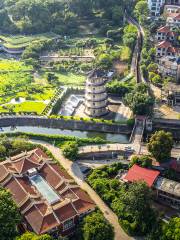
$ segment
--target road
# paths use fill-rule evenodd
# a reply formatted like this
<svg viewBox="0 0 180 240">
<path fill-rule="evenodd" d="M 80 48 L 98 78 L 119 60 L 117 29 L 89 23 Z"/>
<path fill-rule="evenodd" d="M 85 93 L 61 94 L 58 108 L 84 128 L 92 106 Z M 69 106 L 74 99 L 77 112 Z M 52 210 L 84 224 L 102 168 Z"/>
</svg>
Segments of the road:
<svg viewBox="0 0 180 240">
<path fill-rule="evenodd" d="M 104 216 L 108 221 L 114 228 L 115 238 L 113 239 L 118 240 L 132 240 L 135 239 L 131 237 L 126 234 L 119 224 L 118 219 L 118 218 L 113 212 L 102 200 L 96 192 L 86 183 L 79 167 L 78 164 L 67 159 L 63 156 L 61 150 L 58 148 L 48 143 L 41 141 L 37 141 L 33 140 L 32 142 L 35 143 L 40 144 L 47 148 L 54 156 L 69 174 L 76 182 L 79 186 L 89 194 L 104 215 Z"/>
</svg>

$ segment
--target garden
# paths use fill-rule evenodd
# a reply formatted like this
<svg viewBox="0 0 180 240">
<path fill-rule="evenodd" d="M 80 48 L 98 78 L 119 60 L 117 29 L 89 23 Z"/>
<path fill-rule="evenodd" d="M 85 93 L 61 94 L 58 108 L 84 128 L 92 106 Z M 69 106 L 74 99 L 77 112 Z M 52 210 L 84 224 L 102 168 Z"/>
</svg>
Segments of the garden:
<svg viewBox="0 0 180 240">
<path fill-rule="evenodd" d="M 36 79 L 34 78 L 32 66 L 24 64 L 25 63 L 21 61 L 9 60 L 0 60 L 0 112 L 5 112 L 3 113 L 10 112 L 36 112 L 38 115 L 42 112 L 50 100 L 54 95 L 55 90 L 52 85 L 47 83 L 43 82 L 43 84 L 40 82 L 36 82 Z"/>
<path fill-rule="evenodd" d="M 60 36 L 54 33 L 49 32 L 49 33 L 40 34 L 28 35 L 19 35 L 21 34 L 15 35 L 8 35 L 6 34 L 0 35 L 1 44 L 5 47 L 15 49 L 13 48 L 19 49 L 17 48 L 22 48 L 26 47 L 30 44 L 31 44 L 35 41 L 44 41 L 53 39 L 58 37 Z"/>
</svg>

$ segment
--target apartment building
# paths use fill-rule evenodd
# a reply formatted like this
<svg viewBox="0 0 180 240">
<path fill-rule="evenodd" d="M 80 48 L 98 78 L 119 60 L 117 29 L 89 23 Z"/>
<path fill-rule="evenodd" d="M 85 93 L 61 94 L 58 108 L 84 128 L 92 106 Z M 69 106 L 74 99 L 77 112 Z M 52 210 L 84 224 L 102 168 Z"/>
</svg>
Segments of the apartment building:
<svg viewBox="0 0 180 240">
<path fill-rule="evenodd" d="M 167 76 L 171 77 L 178 83 L 180 83 L 180 58 L 176 58 L 167 56 L 165 57 L 159 58 L 158 61 L 158 69 L 160 73 L 161 73 L 163 77 Z"/>
<path fill-rule="evenodd" d="M 173 46 L 171 42 L 164 40 L 166 41 L 163 41 L 159 42 L 156 46 L 156 54 L 157 58 L 165 56 L 177 57 L 178 59 L 180 52 L 180 50 L 177 48 Z"/>
<path fill-rule="evenodd" d="M 162 10 L 165 3 L 165 0 L 148 0 L 148 5 L 150 12 L 152 16 L 160 16 Z"/>
<path fill-rule="evenodd" d="M 177 33 L 173 31 L 171 31 L 169 26 L 164 26 L 162 27 L 157 30 L 156 39 L 158 41 L 164 41 L 164 40 L 168 41 L 173 42 L 175 41 L 177 37 Z"/>
</svg>

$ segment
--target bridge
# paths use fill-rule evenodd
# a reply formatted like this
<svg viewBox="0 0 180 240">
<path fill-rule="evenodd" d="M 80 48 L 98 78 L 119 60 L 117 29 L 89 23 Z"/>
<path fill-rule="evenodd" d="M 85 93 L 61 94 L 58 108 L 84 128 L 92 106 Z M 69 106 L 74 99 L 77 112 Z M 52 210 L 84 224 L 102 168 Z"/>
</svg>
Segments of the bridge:
<svg viewBox="0 0 180 240">
<path fill-rule="evenodd" d="M 145 127 L 145 123 L 146 119 L 145 117 L 137 117 L 135 120 L 135 124 L 131 135 L 130 140 L 128 144 L 119 144 L 121 143 L 108 144 L 94 145 L 84 146 L 79 148 L 79 155 L 83 157 L 83 156 L 88 155 L 93 155 L 106 153 L 113 153 L 111 154 L 125 152 L 127 147 L 129 147 L 130 150 L 134 150 L 135 153 L 140 154 L 141 149 L 141 145 L 144 131 Z"/>
</svg>

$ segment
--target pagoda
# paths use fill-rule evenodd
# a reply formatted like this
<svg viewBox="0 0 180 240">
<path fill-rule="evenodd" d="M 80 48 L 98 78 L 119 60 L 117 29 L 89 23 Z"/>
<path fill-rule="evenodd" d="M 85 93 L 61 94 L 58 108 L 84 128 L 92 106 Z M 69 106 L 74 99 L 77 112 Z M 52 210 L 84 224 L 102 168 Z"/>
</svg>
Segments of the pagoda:
<svg viewBox="0 0 180 240">
<path fill-rule="evenodd" d="M 105 75 L 103 71 L 99 69 L 94 69 L 96 70 L 91 71 L 87 78 L 86 82 L 85 97 L 85 114 L 89 116 L 90 117 L 100 117 L 108 113 L 108 97 L 105 84 L 106 84 L 106 82 Z"/>
</svg>

